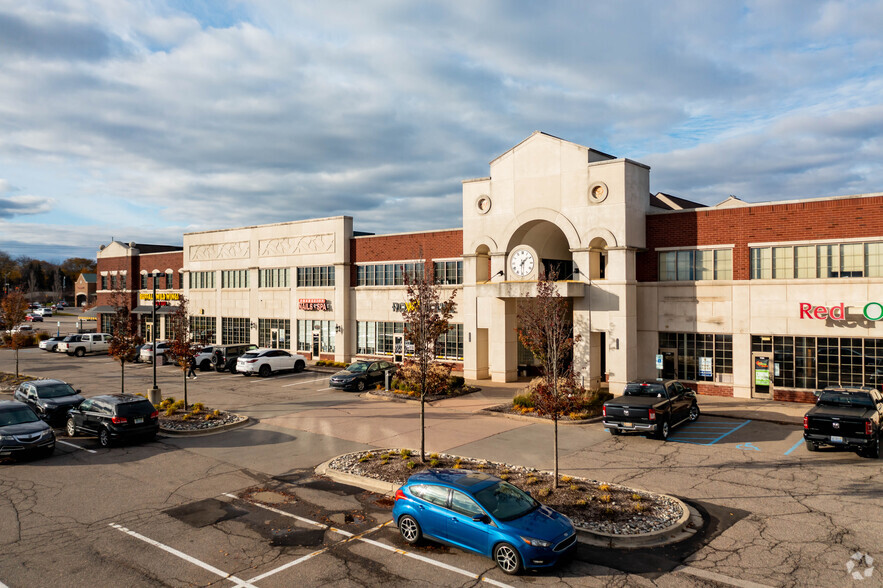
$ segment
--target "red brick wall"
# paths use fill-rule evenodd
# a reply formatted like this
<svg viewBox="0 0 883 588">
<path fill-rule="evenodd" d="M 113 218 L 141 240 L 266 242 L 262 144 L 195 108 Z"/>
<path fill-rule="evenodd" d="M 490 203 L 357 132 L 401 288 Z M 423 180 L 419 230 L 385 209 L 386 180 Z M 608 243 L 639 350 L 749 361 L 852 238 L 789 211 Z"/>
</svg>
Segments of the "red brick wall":
<svg viewBox="0 0 883 588">
<path fill-rule="evenodd" d="M 454 230 L 398 235 L 385 235 L 354 238 L 350 240 L 351 254 L 351 261 L 354 265 L 351 275 L 351 283 L 356 284 L 357 277 L 355 264 L 360 263 L 382 262 L 417 259 L 426 259 L 428 271 L 432 271 L 431 261 L 435 259 L 458 258 L 463 255 L 463 232 L 459 229 Z"/>
<path fill-rule="evenodd" d="M 703 382 L 694 382 L 688 384 L 688 387 L 694 388 L 697 393 L 701 395 L 708 395 L 726 397 L 733 397 L 733 390 L 732 386 L 719 385 Z"/>
<path fill-rule="evenodd" d="M 101 272 L 126 271 L 127 289 L 131 291 L 129 295 L 131 309 L 138 305 L 138 291 L 140 287 L 142 270 L 149 272 L 155 269 L 163 272 L 170 267 L 174 272 L 174 283 L 175 289 L 184 289 L 180 283 L 181 276 L 177 271 L 183 267 L 183 251 L 174 252 L 127 257 L 99 258 L 97 262 L 96 275 L 97 289 L 101 289 Z M 98 292 L 97 297 L 97 305 L 111 305 L 111 292 Z M 165 279 L 163 276 L 158 283 L 158 289 L 165 289 Z M 148 279 L 148 285 L 152 290 L 152 282 Z M 110 288 L 110 282 L 108 276 L 108 288 Z"/>
<path fill-rule="evenodd" d="M 781 389 L 773 388 L 773 400 L 780 401 L 807 403 L 814 404 L 817 399 L 812 391 Z"/>
<path fill-rule="evenodd" d="M 747 244 L 754 242 L 801 241 L 870 237 L 880 237 L 883 233 L 883 197 L 853 198 L 718 209 L 700 209 L 672 213 L 654 214 L 646 216 L 647 251 L 637 254 L 637 281 L 658 281 L 658 255 L 655 248 L 666 247 L 689 247 L 703 245 L 734 244 L 733 259 L 733 278 L 737 280 L 749 280 L 749 250 Z"/>
</svg>

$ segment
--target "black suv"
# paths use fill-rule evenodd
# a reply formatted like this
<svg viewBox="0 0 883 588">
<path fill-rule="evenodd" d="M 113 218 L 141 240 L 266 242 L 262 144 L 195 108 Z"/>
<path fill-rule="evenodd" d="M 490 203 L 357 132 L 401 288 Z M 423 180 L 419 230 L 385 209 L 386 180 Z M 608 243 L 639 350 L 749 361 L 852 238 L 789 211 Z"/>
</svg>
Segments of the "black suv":
<svg viewBox="0 0 883 588">
<path fill-rule="evenodd" d="M 347 368 L 332 375 L 330 379 L 329 386 L 336 389 L 363 391 L 367 388 L 384 383 L 385 372 L 390 371 L 390 381 L 392 376 L 396 371 L 396 366 L 388 361 L 370 361 L 360 360 L 350 364 Z"/>
<path fill-rule="evenodd" d="M 53 426 L 61 426 L 65 421 L 70 409 L 80 404 L 83 400 L 79 390 L 74 390 L 68 383 L 55 379 L 24 381 L 14 392 L 15 399 L 28 405 L 44 420 Z"/>
<path fill-rule="evenodd" d="M 39 453 L 49 456 L 54 452 L 56 438 L 54 433 L 49 425 L 40 419 L 34 411 L 27 405 L 17 401 L 0 400 L 0 458 L 10 456 Z"/>
<path fill-rule="evenodd" d="M 85 400 L 68 412 L 67 432 L 72 438 L 81 432 L 97 435 L 100 445 L 106 447 L 118 440 L 135 438 L 154 439 L 159 429 L 158 411 L 146 398 L 128 394 L 113 394 L 96 396 Z"/>
<path fill-rule="evenodd" d="M 242 355 L 248 351 L 259 348 L 253 344 L 229 344 L 227 345 L 218 345 L 214 346 L 211 359 L 211 363 L 217 372 L 227 370 L 235 374 L 237 359 Z"/>
</svg>

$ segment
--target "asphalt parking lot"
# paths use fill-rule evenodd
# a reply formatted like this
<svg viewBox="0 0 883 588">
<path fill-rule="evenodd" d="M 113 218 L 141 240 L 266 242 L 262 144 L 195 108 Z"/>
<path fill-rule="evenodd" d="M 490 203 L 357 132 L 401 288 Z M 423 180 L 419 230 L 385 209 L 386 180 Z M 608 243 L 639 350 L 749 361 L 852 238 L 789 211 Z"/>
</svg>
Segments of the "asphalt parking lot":
<svg viewBox="0 0 883 588">
<path fill-rule="evenodd" d="M 388 522 L 390 505 L 379 496 L 316 477 L 312 468 L 337 454 L 369 448 L 415 446 L 420 439 L 415 405 L 363 400 L 353 393 L 327 389 L 327 375 L 309 371 L 258 379 L 207 371 L 188 383 L 190 400 L 247 414 L 254 422 L 243 428 L 212 436 L 164 438 L 145 444 L 101 448 L 91 437 L 60 438 L 53 458 L 0 465 L 0 586 L 170 586 L 407 585 L 529 584 L 701 586 L 843 585 L 851 580 L 844 565 L 855 552 L 882 555 L 881 460 L 863 460 L 846 451 L 805 452 L 799 427 L 703 415 L 698 422 L 675 429 L 668 444 L 634 435 L 611 437 L 600 424 L 560 428 L 561 468 L 566 473 L 680 496 L 708 513 L 708 527 L 694 540 L 667 548 L 614 552 L 581 546 L 575 558 L 554 570 L 513 578 L 500 573 L 488 559 L 439 545 L 407 546 Z M 548 425 L 479 415 L 473 405 L 498 402 L 499 394 L 489 388 L 472 400 L 446 401 L 427 410 L 427 448 L 548 469 L 552 439 Z M 31 350 L 20 353 L 23 372 L 65 379 L 88 396 L 120 390 L 120 366 L 105 357 L 72 358 Z M 126 391 L 145 391 L 152 386 L 153 366 L 138 364 L 125 366 Z M 156 366 L 157 381 L 164 394 L 181 398 L 182 374 L 175 366 Z M 0 350 L 0 370 L 11 371 L 11 352 Z M 873 574 L 862 586 L 880 581 Z"/>
</svg>

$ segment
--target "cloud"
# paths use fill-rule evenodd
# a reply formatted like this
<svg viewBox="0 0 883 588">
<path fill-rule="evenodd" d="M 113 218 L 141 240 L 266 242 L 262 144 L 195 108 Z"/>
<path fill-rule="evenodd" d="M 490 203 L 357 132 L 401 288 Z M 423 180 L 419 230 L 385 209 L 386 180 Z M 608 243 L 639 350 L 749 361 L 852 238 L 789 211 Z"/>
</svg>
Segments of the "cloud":
<svg viewBox="0 0 883 588">
<path fill-rule="evenodd" d="M 552 6 L 523 1 L 475 3 L 375 1 L 347 5 L 259 0 L 248 4 L 163 1 L 67 0 L 20 3 L 0 16 L 0 176 L 24 191 L 56 199 L 56 209 L 30 207 L 45 226 L 73 227 L 59 212 L 91 211 L 76 222 L 90 224 L 104 215 L 107 224 L 91 228 L 127 240 L 159 241 L 184 226 L 205 229 L 345 214 L 354 216 L 357 229 L 385 232 L 457 227 L 461 222 L 460 180 L 488 174 L 487 162 L 537 130 L 653 165 L 652 188 L 712 203 L 732 194 L 759 200 L 880 190 L 881 54 L 881 12 L 876 2 L 831 2 L 809 5 L 802 1 L 726 3 L 633 1 L 616 3 L 560 2 Z M 11 195 L 0 204 L 0 216 L 13 214 Z M 114 220 L 138 234 L 125 236 Z"/>
<path fill-rule="evenodd" d="M 19 196 L 0 196 L 0 218 L 10 218 L 14 216 L 42 214 L 50 211 L 54 202 L 50 199 L 36 196 L 21 195 Z M 4 184 L 0 180 L 0 190 L 1 192 Z"/>
</svg>

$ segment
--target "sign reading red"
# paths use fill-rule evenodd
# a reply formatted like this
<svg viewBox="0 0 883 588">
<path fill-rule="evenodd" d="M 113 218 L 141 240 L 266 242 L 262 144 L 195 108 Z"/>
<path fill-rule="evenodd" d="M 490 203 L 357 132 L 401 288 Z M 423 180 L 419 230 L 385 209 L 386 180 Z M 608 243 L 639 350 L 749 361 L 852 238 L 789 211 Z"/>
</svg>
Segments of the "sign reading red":
<svg viewBox="0 0 883 588">
<path fill-rule="evenodd" d="M 811 303 L 800 303 L 800 318 L 817 319 L 823 320 L 829 318 L 833 320 L 846 320 L 845 305 L 844 302 L 832 307 L 818 306 L 813 307 Z"/>
</svg>

